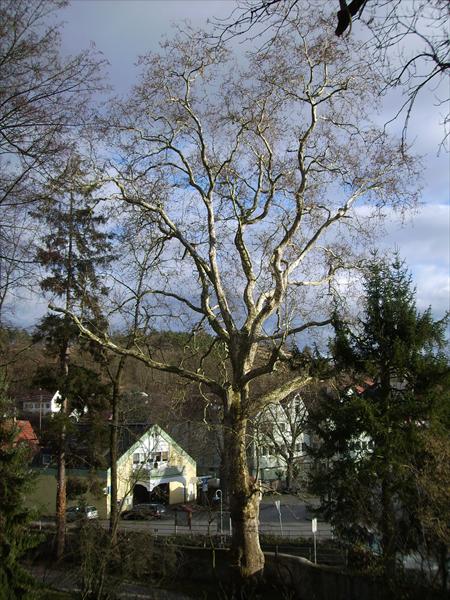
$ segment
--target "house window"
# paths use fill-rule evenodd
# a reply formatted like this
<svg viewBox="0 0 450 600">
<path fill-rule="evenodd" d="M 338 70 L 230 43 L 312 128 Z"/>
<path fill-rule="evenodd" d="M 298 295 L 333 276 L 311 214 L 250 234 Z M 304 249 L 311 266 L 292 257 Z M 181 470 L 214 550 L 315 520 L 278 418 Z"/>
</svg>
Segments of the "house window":
<svg viewBox="0 0 450 600">
<path fill-rule="evenodd" d="M 296 444 L 295 445 L 295 451 L 297 452 L 301 452 L 302 448 L 302 444 L 298 443 Z"/>
<path fill-rule="evenodd" d="M 260 451 L 260 455 L 263 456 L 267 456 L 268 454 L 267 448 L 265 446 L 261 446 Z"/>
<path fill-rule="evenodd" d="M 47 454 L 42 454 L 42 464 L 45 466 L 49 465 L 51 462 L 51 455 Z"/>
<path fill-rule="evenodd" d="M 164 462 L 168 462 L 169 458 L 169 452 L 167 451 L 163 451 L 161 454 L 161 460 Z"/>
<path fill-rule="evenodd" d="M 306 452 L 308 448 L 308 445 L 304 442 L 301 444 L 301 448 L 302 452 Z"/>
<path fill-rule="evenodd" d="M 138 465 L 140 462 L 140 454 L 138 453 L 134 453 L 133 456 L 133 463 L 134 465 Z"/>
</svg>

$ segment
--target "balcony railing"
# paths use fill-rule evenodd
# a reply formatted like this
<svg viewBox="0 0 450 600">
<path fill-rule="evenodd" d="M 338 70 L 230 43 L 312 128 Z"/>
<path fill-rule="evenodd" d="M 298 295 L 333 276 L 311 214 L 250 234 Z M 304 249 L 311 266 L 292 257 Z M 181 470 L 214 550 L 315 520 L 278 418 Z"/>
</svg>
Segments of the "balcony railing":
<svg viewBox="0 0 450 600">
<path fill-rule="evenodd" d="M 152 467 L 148 464 L 144 463 L 145 464 L 135 463 L 133 465 L 133 472 L 139 475 L 140 478 L 151 478 L 170 477 L 174 476 L 181 475 L 183 471 L 182 467 L 175 465 L 171 465 L 165 462 L 160 462 L 157 468 Z"/>
</svg>

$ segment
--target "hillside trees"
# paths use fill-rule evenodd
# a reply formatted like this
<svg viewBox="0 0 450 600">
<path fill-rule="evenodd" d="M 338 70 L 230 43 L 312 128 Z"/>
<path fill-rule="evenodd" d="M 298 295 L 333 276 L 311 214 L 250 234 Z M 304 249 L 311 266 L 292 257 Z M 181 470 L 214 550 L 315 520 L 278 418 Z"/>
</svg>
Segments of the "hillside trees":
<svg viewBox="0 0 450 600">
<path fill-rule="evenodd" d="M 188 362 L 168 362 L 151 346 L 151 341 L 128 348 L 97 332 L 72 315 L 83 336 L 119 354 L 134 357 L 151 368 L 182 377 L 219 398 L 223 407 L 223 423 L 233 528 L 232 551 L 234 569 L 244 579 L 261 573 L 264 561 L 258 538 L 259 489 L 248 473 L 246 453 L 247 422 L 269 403 L 280 400 L 303 385 L 308 378 L 304 372 L 294 372 L 289 380 L 256 395 L 254 382 L 276 370 L 285 357 L 285 340 L 330 323 L 327 302 L 335 273 L 355 264 L 354 242 L 366 224 L 365 237 L 373 230 L 371 218 L 387 203 L 401 210 L 414 202 L 414 165 L 384 133 L 373 128 L 367 115 L 377 91 L 376 75 L 368 64 L 351 62 L 346 45 L 329 41 L 334 34 L 313 22 L 291 20 L 274 40 L 269 54 L 246 57 L 239 65 L 225 49 L 212 48 L 201 35 L 191 31 L 165 43 L 160 53 L 142 58 L 143 76 L 124 106 L 118 106 L 108 125 L 121 154 L 119 160 L 110 164 L 109 178 L 116 190 L 115 199 L 134 209 L 140 220 L 154 226 L 164 238 L 159 265 L 147 280 L 147 310 L 161 329 L 207 331 L 212 343 Z M 223 359 L 208 373 L 203 365 L 213 347 Z M 364 215 L 356 209 L 357 203 L 364 203 Z"/>
<path fill-rule="evenodd" d="M 371 376 L 372 382 L 361 384 L 367 390 L 356 392 L 354 388 L 323 401 L 311 419 L 317 433 L 323 442 L 315 452 L 318 467 L 312 480 L 312 489 L 320 496 L 325 517 L 333 523 L 339 535 L 352 541 L 380 540 L 385 569 L 394 572 L 397 555 L 418 548 L 422 542 L 424 531 L 421 513 L 426 495 L 424 480 L 428 478 L 430 496 L 439 485 L 429 481 L 431 465 L 436 464 L 433 430 L 445 428 L 444 412 L 448 413 L 449 371 L 448 362 L 443 352 L 446 320 L 434 321 L 430 309 L 422 313 L 417 312 L 410 276 L 396 256 L 391 265 L 388 261 L 377 261 L 370 264 L 366 272 L 363 314 L 355 327 L 337 325 L 333 351 L 338 372 L 352 372 L 356 382 Z M 444 500 L 441 495 L 437 505 Z"/>
<path fill-rule="evenodd" d="M 72 156 L 60 174 L 49 184 L 47 196 L 42 200 L 34 216 L 41 219 L 47 232 L 42 239 L 43 244 L 37 251 L 37 259 L 47 273 L 40 283 L 41 289 L 52 297 L 62 300 L 65 310 L 76 312 L 84 323 L 88 323 L 99 332 L 106 325 L 101 311 L 100 298 L 108 293 L 101 271 L 112 260 L 111 236 L 104 229 L 105 217 L 96 212 L 95 185 L 91 182 L 79 157 Z M 70 346 L 78 337 L 78 331 L 68 317 L 48 313 L 38 325 L 37 336 L 45 340 L 49 354 L 57 359 L 58 371 L 58 386 L 61 396 L 60 429 L 58 459 L 56 555 L 59 559 L 63 555 L 65 534 L 66 482 L 65 474 L 66 420 L 69 413 L 69 402 L 73 397 L 70 374 Z"/>
</svg>

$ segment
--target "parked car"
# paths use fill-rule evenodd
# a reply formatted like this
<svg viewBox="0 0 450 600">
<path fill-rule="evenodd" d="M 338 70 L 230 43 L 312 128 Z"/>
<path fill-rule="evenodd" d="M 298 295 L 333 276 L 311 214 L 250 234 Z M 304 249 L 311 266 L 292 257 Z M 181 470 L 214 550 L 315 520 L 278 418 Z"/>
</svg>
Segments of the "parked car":
<svg viewBox="0 0 450 600">
<path fill-rule="evenodd" d="M 89 520 L 94 519 L 98 519 L 98 512 L 96 506 L 87 506 L 83 507 L 75 506 L 71 506 L 66 511 L 66 521 L 71 522 L 75 521 L 79 519 L 87 519 Z"/>
<path fill-rule="evenodd" d="M 130 510 L 124 511 L 121 515 L 123 519 L 128 520 L 158 519 L 163 518 L 166 514 L 166 508 L 163 504 L 155 503 L 144 503 L 133 506 Z"/>
</svg>

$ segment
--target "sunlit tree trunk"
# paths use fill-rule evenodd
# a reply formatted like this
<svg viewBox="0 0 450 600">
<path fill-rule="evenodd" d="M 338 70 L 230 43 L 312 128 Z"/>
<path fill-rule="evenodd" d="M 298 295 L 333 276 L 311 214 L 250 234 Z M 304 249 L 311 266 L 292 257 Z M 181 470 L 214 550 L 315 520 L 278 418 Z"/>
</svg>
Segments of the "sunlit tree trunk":
<svg viewBox="0 0 450 600">
<path fill-rule="evenodd" d="M 228 454 L 228 485 L 231 521 L 233 530 L 231 551 L 232 555 L 232 567 L 238 579 L 248 579 L 261 575 L 264 567 L 264 556 L 261 550 L 258 531 L 260 494 L 256 484 L 251 480 L 248 468 L 246 448 L 246 438 L 247 420 L 242 413 L 242 401 L 240 393 L 231 391 L 228 395 L 227 402 L 228 406 L 225 414 L 224 423 L 225 446 Z"/>
<path fill-rule="evenodd" d="M 68 400 L 64 395 L 61 401 L 61 408 L 60 412 L 61 418 L 59 438 L 59 444 L 57 460 L 57 482 L 56 505 L 56 530 L 55 551 L 56 559 L 59 560 L 63 557 L 65 546 L 66 514 L 66 444 L 67 426 L 66 421 L 68 413 Z M 68 344 L 65 349 L 61 354 L 61 369 L 64 379 L 67 379 L 69 363 Z"/>
<path fill-rule="evenodd" d="M 111 486 L 110 495 L 110 510 L 109 529 L 111 536 L 111 542 L 113 546 L 116 541 L 119 514 L 118 507 L 118 471 L 117 466 L 118 454 L 119 432 L 120 387 L 121 377 L 125 361 L 125 357 L 121 357 L 114 379 L 111 400 L 112 415 L 110 435 Z"/>
</svg>

